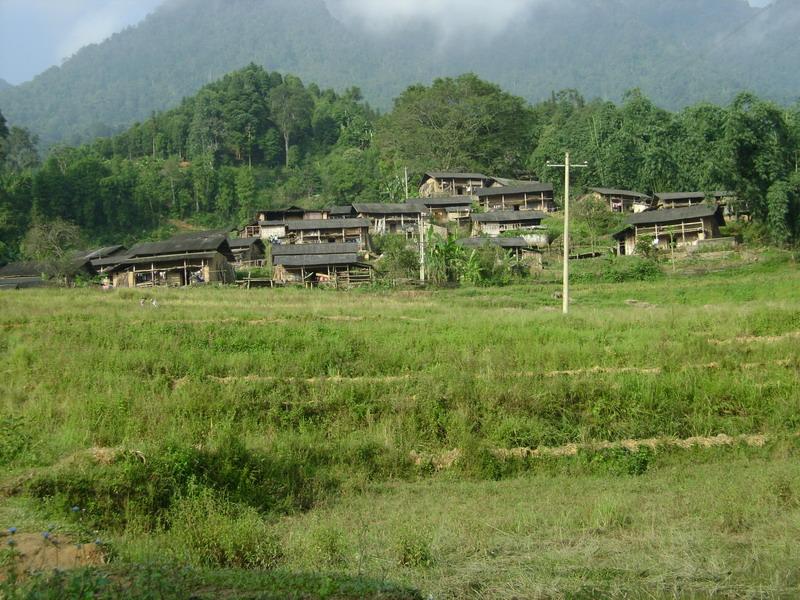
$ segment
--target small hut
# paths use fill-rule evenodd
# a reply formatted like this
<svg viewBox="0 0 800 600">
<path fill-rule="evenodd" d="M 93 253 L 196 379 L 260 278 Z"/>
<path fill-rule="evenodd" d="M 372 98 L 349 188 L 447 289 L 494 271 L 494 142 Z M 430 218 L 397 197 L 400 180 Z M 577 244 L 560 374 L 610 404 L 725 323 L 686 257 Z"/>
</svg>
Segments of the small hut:
<svg viewBox="0 0 800 600">
<path fill-rule="evenodd" d="M 590 188 L 588 195 L 606 203 L 611 211 L 623 213 L 631 212 L 638 213 L 650 209 L 652 204 L 653 199 L 646 194 L 637 191 L 608 188 Z"/>
</svg>

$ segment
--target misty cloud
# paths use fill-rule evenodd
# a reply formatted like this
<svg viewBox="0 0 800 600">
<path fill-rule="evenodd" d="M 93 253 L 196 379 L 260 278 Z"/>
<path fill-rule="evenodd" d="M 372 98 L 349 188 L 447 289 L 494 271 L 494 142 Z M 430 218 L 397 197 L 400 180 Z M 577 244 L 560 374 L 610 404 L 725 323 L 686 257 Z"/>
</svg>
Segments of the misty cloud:
<svg viewBox="0 0 800 600">
<path fill-rule="evenodd" d="M 395 28 L 417 23 L 430 25 L 447 37 L 460 35 L 481 33 L 487 35 L 495 35 L 505 30 L 508 25 L 535 6 L 547 0 L 451 0 L 327 0 L 330 9 L 340 19 L 362 25 L 379 32 L 388 32 Z"/>
</svg>

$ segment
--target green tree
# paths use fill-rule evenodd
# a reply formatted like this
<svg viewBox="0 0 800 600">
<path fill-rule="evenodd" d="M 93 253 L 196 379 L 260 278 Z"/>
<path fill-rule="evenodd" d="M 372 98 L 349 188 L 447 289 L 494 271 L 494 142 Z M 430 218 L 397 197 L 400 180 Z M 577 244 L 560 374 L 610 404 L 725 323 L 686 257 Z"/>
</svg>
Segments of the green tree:
<svg viewBox="0 0 800 600">
<path fill-rule="evenodd" d="M 13 126 L 0 144 L 3 148 L 4 160 L 6 168 L 15 172 L 20 172 L 24 170 L 33 168 L 39 165 L 39 159 L 37 147 L 39 141 L 37 136 L 32 134 L 28 130 Z"/>
<path fill-rule="evenodd" d="M 36 223 L 28 230 L 22 243 L 22 250 L 25 257 L 42 265 L 45 273 L 55 278 L 66 278 L 76 273 L 76 267 L 72 259 L 82 240 L 80 229 L 77 225 L 60 219 L 51 219 Z"/>
<path fill-rule="evenodd" d="M 270 109 L 271 117 L 283 135 L 286 168 L 290 167 L 290 143 L 292 136 L 310 125 L 313 106 L 313 99 L 303 87 L 299 79 L 287 77 L 283 84 L 273 89 L 270 93 Z"/>
<path fill-rule="evenodd" d="M 483 170 L 498 174 L 513 175 L 523 170 L 531 138 L 533 114 L 523 99 L 504 92 L 498 86 L 483 81 L 472 73 L 456 78 L 437 79 L 430 87 L 419 85 L 408 88 L 395 102 L 394 109 L 379 122 L 377 134 L 378 143 L 385 158 L 399 165 L 406 165 L 414 172 L 420 173 L 432 168 L 447 170 Z"/>
<path fill-rule="evenodd" d="M 770 186 L 768 191 L 766 200 L 768 215 L 767 221 L 768 229 L 771 241 L 777 245 L 784 245 L 789 241 L 791 234 L 791 227 L 789 221 L 791 198 L 794 191 L 789 183 L 785 181 L 779 181 Z"/>
</svg>

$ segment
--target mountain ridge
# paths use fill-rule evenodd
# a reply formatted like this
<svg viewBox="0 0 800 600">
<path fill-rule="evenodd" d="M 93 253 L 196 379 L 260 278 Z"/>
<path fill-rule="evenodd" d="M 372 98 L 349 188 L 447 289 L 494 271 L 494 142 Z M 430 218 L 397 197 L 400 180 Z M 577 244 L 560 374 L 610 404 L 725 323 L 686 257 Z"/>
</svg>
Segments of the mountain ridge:
<svg viewBox="0 0 800 600">
<path fill-rule="evenodd" d="M 336 12 L 322 0 L 169 0 L 138 24 L 77 52 L 60 67 L 52 67 L 26 84 L 0 90 L 0 108 L 10 122 L 30 128 L 48 144 L 59 142 L 77 143 L 118 131 L 156 111 L 170 108 L 205 84 L 252 62 L 336 89 L 359 86 L 369 101 L 384 110 L 407 85 L 471 71 L 535 102 L 555 90 L 574 87 L 587 96 L 618 100 L 628 89 L 639 87 L 660 104 L 675 109 L 699 101 L 726 102 L 744 88 L 780 102 L 794 101 L 800 89 L 800 78 L 790 66 L 800 58 L 800 47 L 792 46 L 800 13 L 797 3 L 779 0 L 770 9 L 755 9 L 743 0 L 594 0 L 536 4 L 494 37 L 483 36 L 480 28 L 455 38 L 443 34 L 442 26 L 432 19 L 399 24 L 389 32 L 369 33 L 335 16 Z M 773 68 L 768 57 L 779 56 Z"/>
</svg>

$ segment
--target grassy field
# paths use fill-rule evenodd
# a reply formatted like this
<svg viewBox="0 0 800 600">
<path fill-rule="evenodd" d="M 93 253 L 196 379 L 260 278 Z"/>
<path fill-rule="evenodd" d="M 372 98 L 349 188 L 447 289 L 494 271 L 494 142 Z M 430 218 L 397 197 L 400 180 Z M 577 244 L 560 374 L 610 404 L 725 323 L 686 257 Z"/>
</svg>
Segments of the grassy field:
<svg viewBox="0 0 800 600">
<path fill-rule="evenodd" d="M 635 281 L 635 263 L 589 261 L 576 264 L 573 313 L 565 319 L 548 272 L 535 284 L 498 288 L 334 291 L 205 289 L 153 291 L 41 290 L 0 296 L 0 528 L 57 532 L 72 544 L 99 540 L 113 560 L 106 568 L 29 582 L 44 589 L 101 586 L 101 575 L 115 585 L 146 578 L 137 588 L 157 590 L 161 597 L 249 595 L 261 597 L 392 598 L 672 597 L 676 596 L 793 597 L 800 593 L 800 301 L 800 273 L 791 255 L 765 253 L 694 258 L 650 281 Z M 141 297 L 157 298 L 160 307 L 140 306 Z"/>
</svg>

